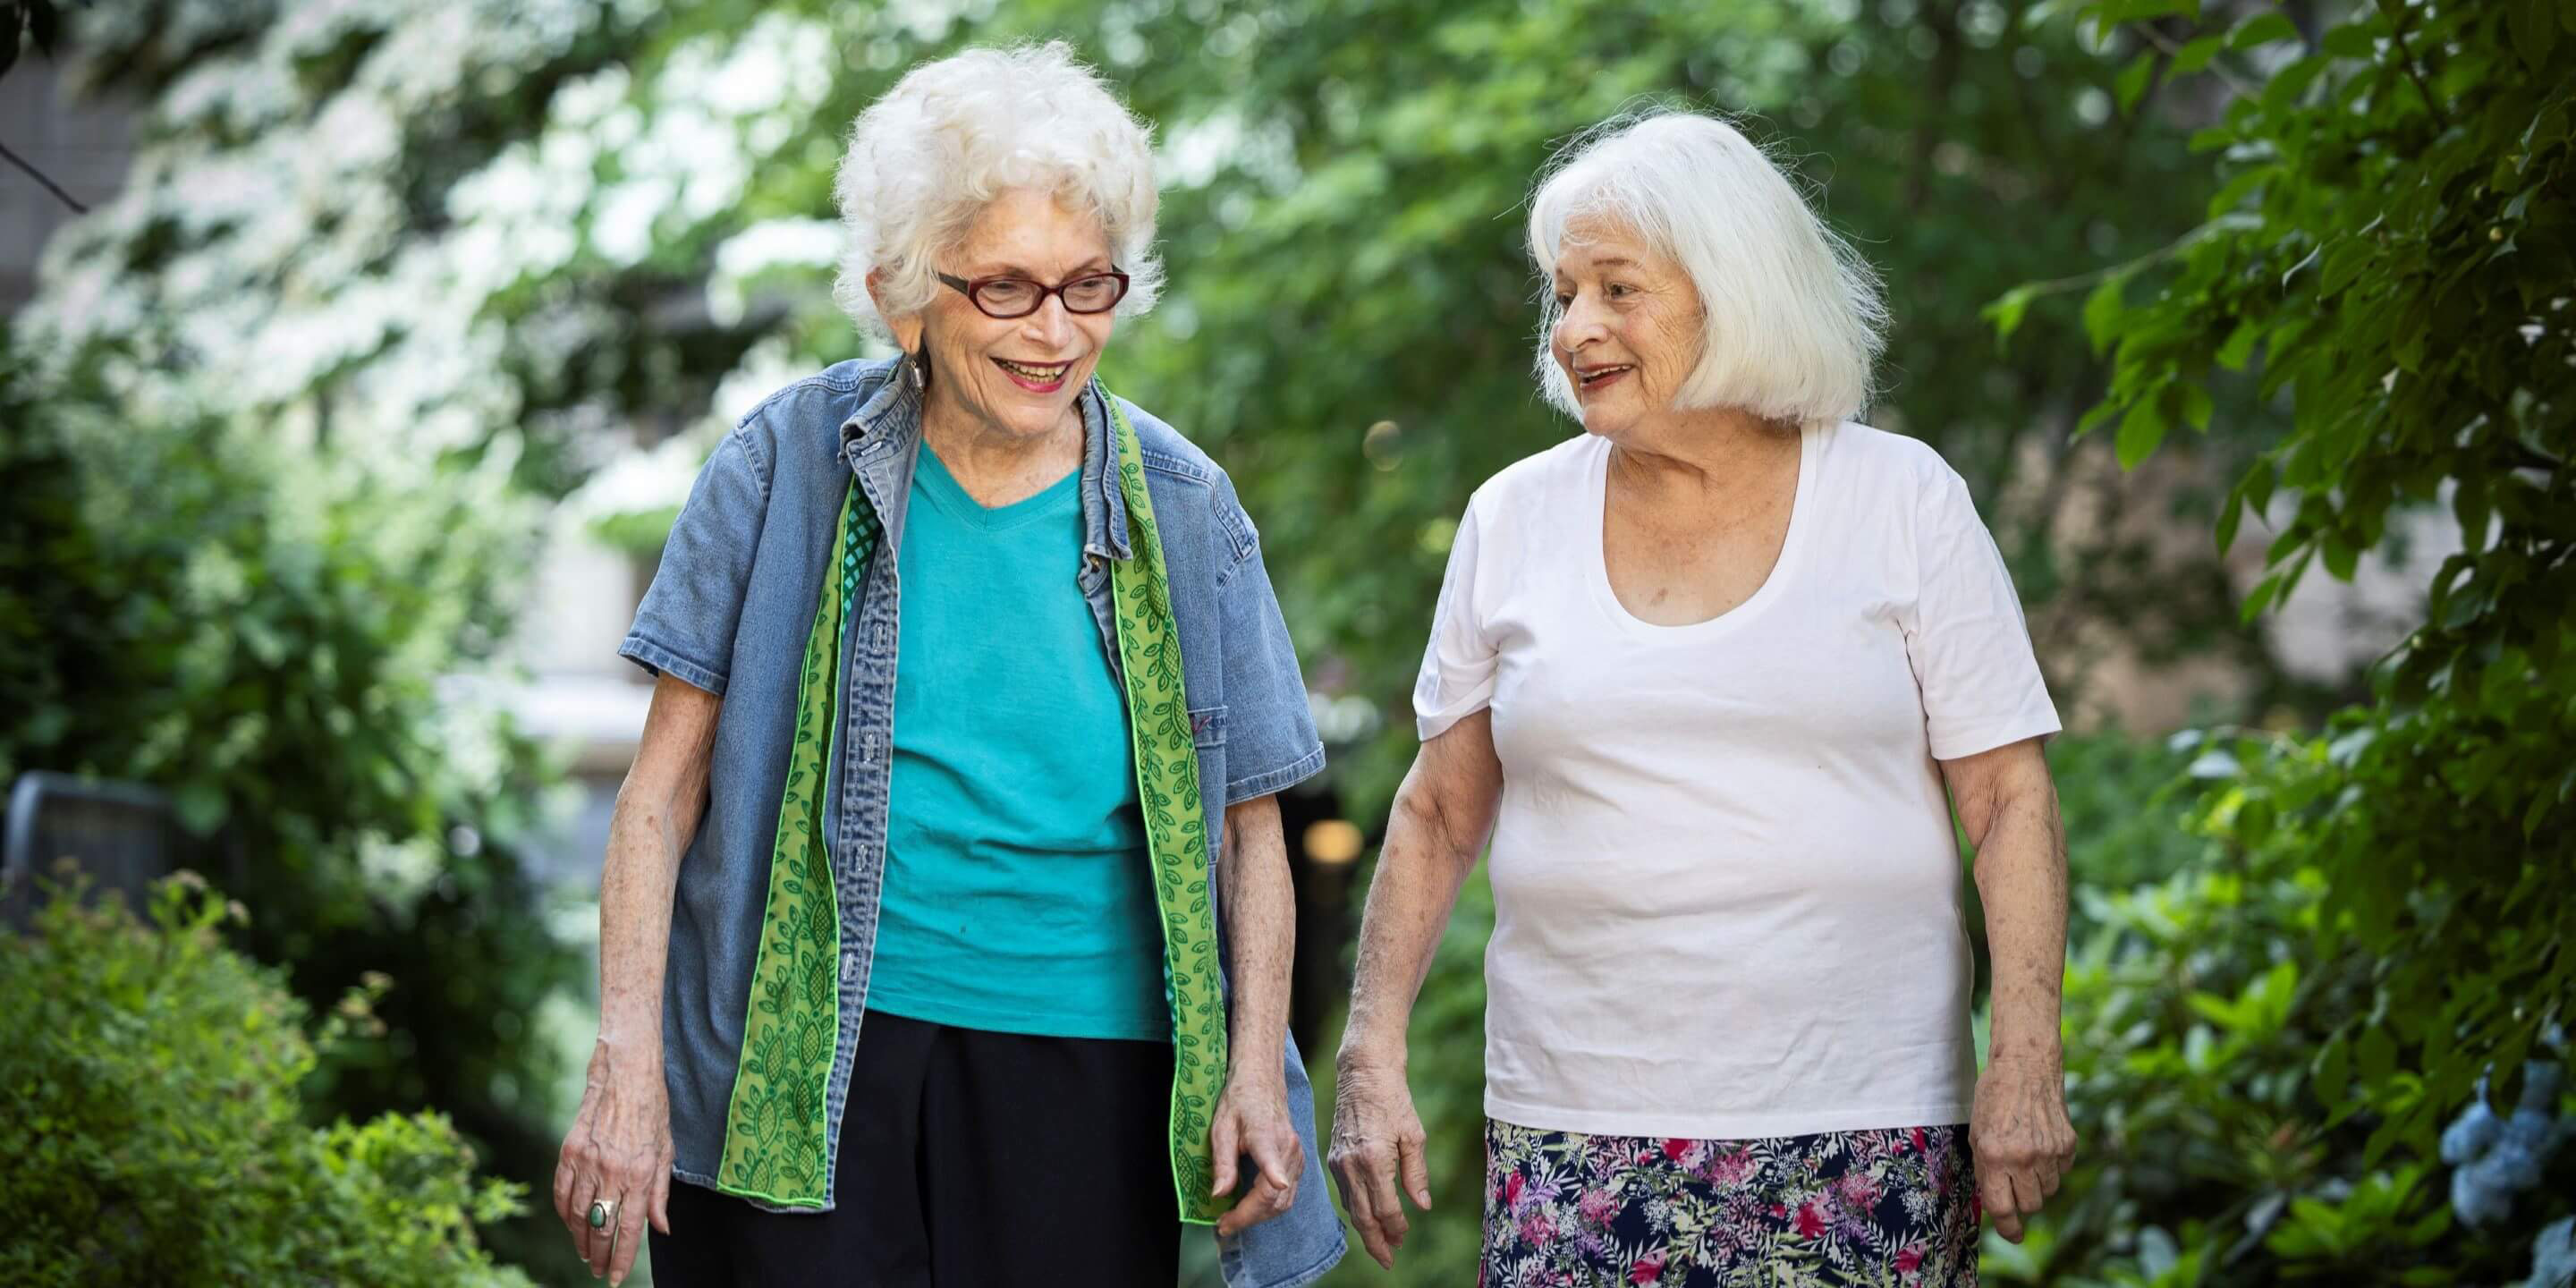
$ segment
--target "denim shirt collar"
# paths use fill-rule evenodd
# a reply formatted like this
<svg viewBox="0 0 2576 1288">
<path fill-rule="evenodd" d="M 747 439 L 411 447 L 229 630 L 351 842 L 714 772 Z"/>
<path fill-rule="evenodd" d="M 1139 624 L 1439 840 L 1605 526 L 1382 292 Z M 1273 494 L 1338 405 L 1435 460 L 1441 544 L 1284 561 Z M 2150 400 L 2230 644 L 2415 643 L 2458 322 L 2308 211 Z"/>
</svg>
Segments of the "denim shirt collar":
<svg viewBox="0 0 2576 1288">
<path fill-rule="evenodd" d="M 908 490 L 914 457 L 911 452 L 921 435 L 923 397 L 899 358 L 872 371 L 877 386 L 841 426 L 841 451 L 852 470 L 864 471 L 878 459 L 899 459 L 904 465 L 893 483 Z M 1106 409 L 1108 393 L 1096 374 L 1077 399 L 1085 427 L 1080 486 L 1087 555 L 1123 561 L 1133 557 L 1123 492 L 1118 479 Z"/>
</svg>

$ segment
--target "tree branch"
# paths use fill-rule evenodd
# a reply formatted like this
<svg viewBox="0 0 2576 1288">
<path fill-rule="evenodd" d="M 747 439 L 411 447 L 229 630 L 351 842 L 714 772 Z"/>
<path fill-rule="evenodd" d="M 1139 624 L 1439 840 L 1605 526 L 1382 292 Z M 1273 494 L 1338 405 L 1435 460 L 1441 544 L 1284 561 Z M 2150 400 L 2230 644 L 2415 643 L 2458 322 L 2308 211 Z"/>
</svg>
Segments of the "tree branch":
<svg viewBox="0 0 2576 1288">
<path fill-rule="evenodd" d="M 2099 269 L 2060 278 L 2025 284 L 2014 289 L 2028 298 L 2058 294 L 2092 286 L 2112 276 L 2135 273 L 2173 258 L 2199 240 L 2222 231 L 2230 231 L 2250 226 L 2260 220 L 2240 212 L 2225 215 L 2197 226 L 2167 245 L 2133 259 Z"/>
<path fill-rule="evenodd" d="M 2417 89 L 2427 111 L 2438 127 L 2446 131 L 2450 125 L 2449 119 L 2433 96 L 2416 64 L 2416 58 L 2406 38 L 2407 19 L 2412 15 L 2412 7 L 2404 5 L 2393 6 L 2386 0 L 2381 0 L 2380 9 L 2384 14 L 2395 8 L 2391 18 L 2391 39 L 2403 70 Z"/>
<path fill-rule="evenodd" d="M 2138 32 L 2170 60 L 2179 59 L 2183 47 L 2161 31 L 2151 21 L 2133 24 L 2132 29 Z M 2214 57 L 2204 65 L 2204 69 L 2228 87 L 2233 98 L 2254 99 L 2260 97 L 2255 90 L 2216 61 Z"/>
<path fill-rule="evenodd" d="M 2555 475 L 2566 468 L 2566 462 L 2521 442 L 2517 440 L 2509 440 L 2503 444 L 2513 468 L 2531 469 Z"/>
<path fill-rule="evenodd" d="M 0 144 L 0 159 L 4 159 L 32 177 L 75 213 L 86 214 L 90 211 L 87 206 L 73 198 L 51 179 L 4 144 Z"/>
</svg>

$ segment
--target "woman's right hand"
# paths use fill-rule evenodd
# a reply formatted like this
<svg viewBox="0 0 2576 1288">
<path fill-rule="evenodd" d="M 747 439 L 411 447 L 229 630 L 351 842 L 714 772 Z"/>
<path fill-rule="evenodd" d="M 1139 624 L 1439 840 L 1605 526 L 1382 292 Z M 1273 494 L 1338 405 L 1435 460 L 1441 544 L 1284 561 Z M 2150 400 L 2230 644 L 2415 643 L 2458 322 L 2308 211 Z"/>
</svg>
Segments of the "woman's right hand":
<svg viewBox="0 0 2576 1288">
<path fill-rule="evenodd" d="M 1411 1099 L 1402 1060 L 1385 1061 L 1361 1057 L 1346 1049 L 1337 1061 L 1336 1102 L 1328 1158 L 1349 1215 L 1369 1255 L 1389 1270 L 1409 1228 L 1398 1187 L 1421 1210 L 1431 1207 L 1427 1170 L 1426 1135 Z"/>
<path fill-rule="evenodd" d="M 674 1154 L 667 1092 L 658 1041 L 641 1050 L 621 1049 L 604 1037 L 595 1048 L 580 1109 L 564 1143 L 553 1187 L 554 1207 L 595 1278 L 605 1274 L 614 1286 L 629 1272 L 645 1241 L 643 1225 L 648 1213 L 654 1228 L 669 1235 L 667 1204 Z M 616 1203 L 615 1220 L 611 1228 L 591 1229 L 588 1216 L 594 1200 Z"/>
</svg>

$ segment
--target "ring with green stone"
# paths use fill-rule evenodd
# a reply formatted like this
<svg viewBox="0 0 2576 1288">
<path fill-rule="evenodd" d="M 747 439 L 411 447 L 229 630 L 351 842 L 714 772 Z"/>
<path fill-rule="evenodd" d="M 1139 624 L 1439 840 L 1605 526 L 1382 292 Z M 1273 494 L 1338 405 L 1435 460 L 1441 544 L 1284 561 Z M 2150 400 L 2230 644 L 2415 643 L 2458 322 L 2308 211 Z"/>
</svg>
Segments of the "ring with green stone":
<svg viewBox="0 0 2576 1288">
<path fill-rule="evenodd" d="M 594 1200 L 588 1211 L 588 1224 L 594 1230 L 607 1227 L 615 1218 L 616 1205 L 613 1201 L 603 1200 Z"/>
</svg>

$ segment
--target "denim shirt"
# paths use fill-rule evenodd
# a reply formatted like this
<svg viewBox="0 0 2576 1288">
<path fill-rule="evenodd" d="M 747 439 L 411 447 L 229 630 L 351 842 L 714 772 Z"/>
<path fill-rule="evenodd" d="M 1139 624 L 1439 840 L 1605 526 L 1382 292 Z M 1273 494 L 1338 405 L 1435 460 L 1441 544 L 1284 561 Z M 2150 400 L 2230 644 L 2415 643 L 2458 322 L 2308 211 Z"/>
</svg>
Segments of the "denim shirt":
<svg viewBox="0 0 2576 1288">
<path fill-rule="evenodd" d="M 884 529 L 843 652 L 834 762 L 824 804 L 840 921 L 839 1031 L 825 1101 L 834 1160 L 864 1008 L 884 877 L 900 597 L 898 556 L 920 439 L 920 398 L 889 361 L 840 363 L 772 394 L 738 423 L 707 461 L 677 519 L 620 655 L 724 698 L 715 733 L 707 809 L 678 873 L 665 990 L 665 1055 L 678 1179 L 714 1188 L 743 1034 L 795 716 L 800 670 L 842 504 L 854 476 Z M 1274 793 L 1318 772 L 1324 761 L 1294 653 L 1260 556 L 1258 535 L 1222 469 L 1167 425 L 1122 401 L 1139 438 L 1181 635 L 1185 691 L 1208 821 L 1211 885 L 1226 806 Z M 1292 1038 L 1280 1055 L 1291 1115 L 1305 1150 L 1305 1167 L 1292 1210 L 1218 1244 L 1228 1288 L 1289 1288 L 1321 1276 L 1346 1247 L 1321 1168 L 1311 1088 Z M 1097 383 L 1080 399 L 1087 427 L 1079 485 L 1085 542 L 1065 565 L 1091 606 L 1113 671 L 1119 665 L 1108 569 L 1133 553 Z"/>
</svg>

